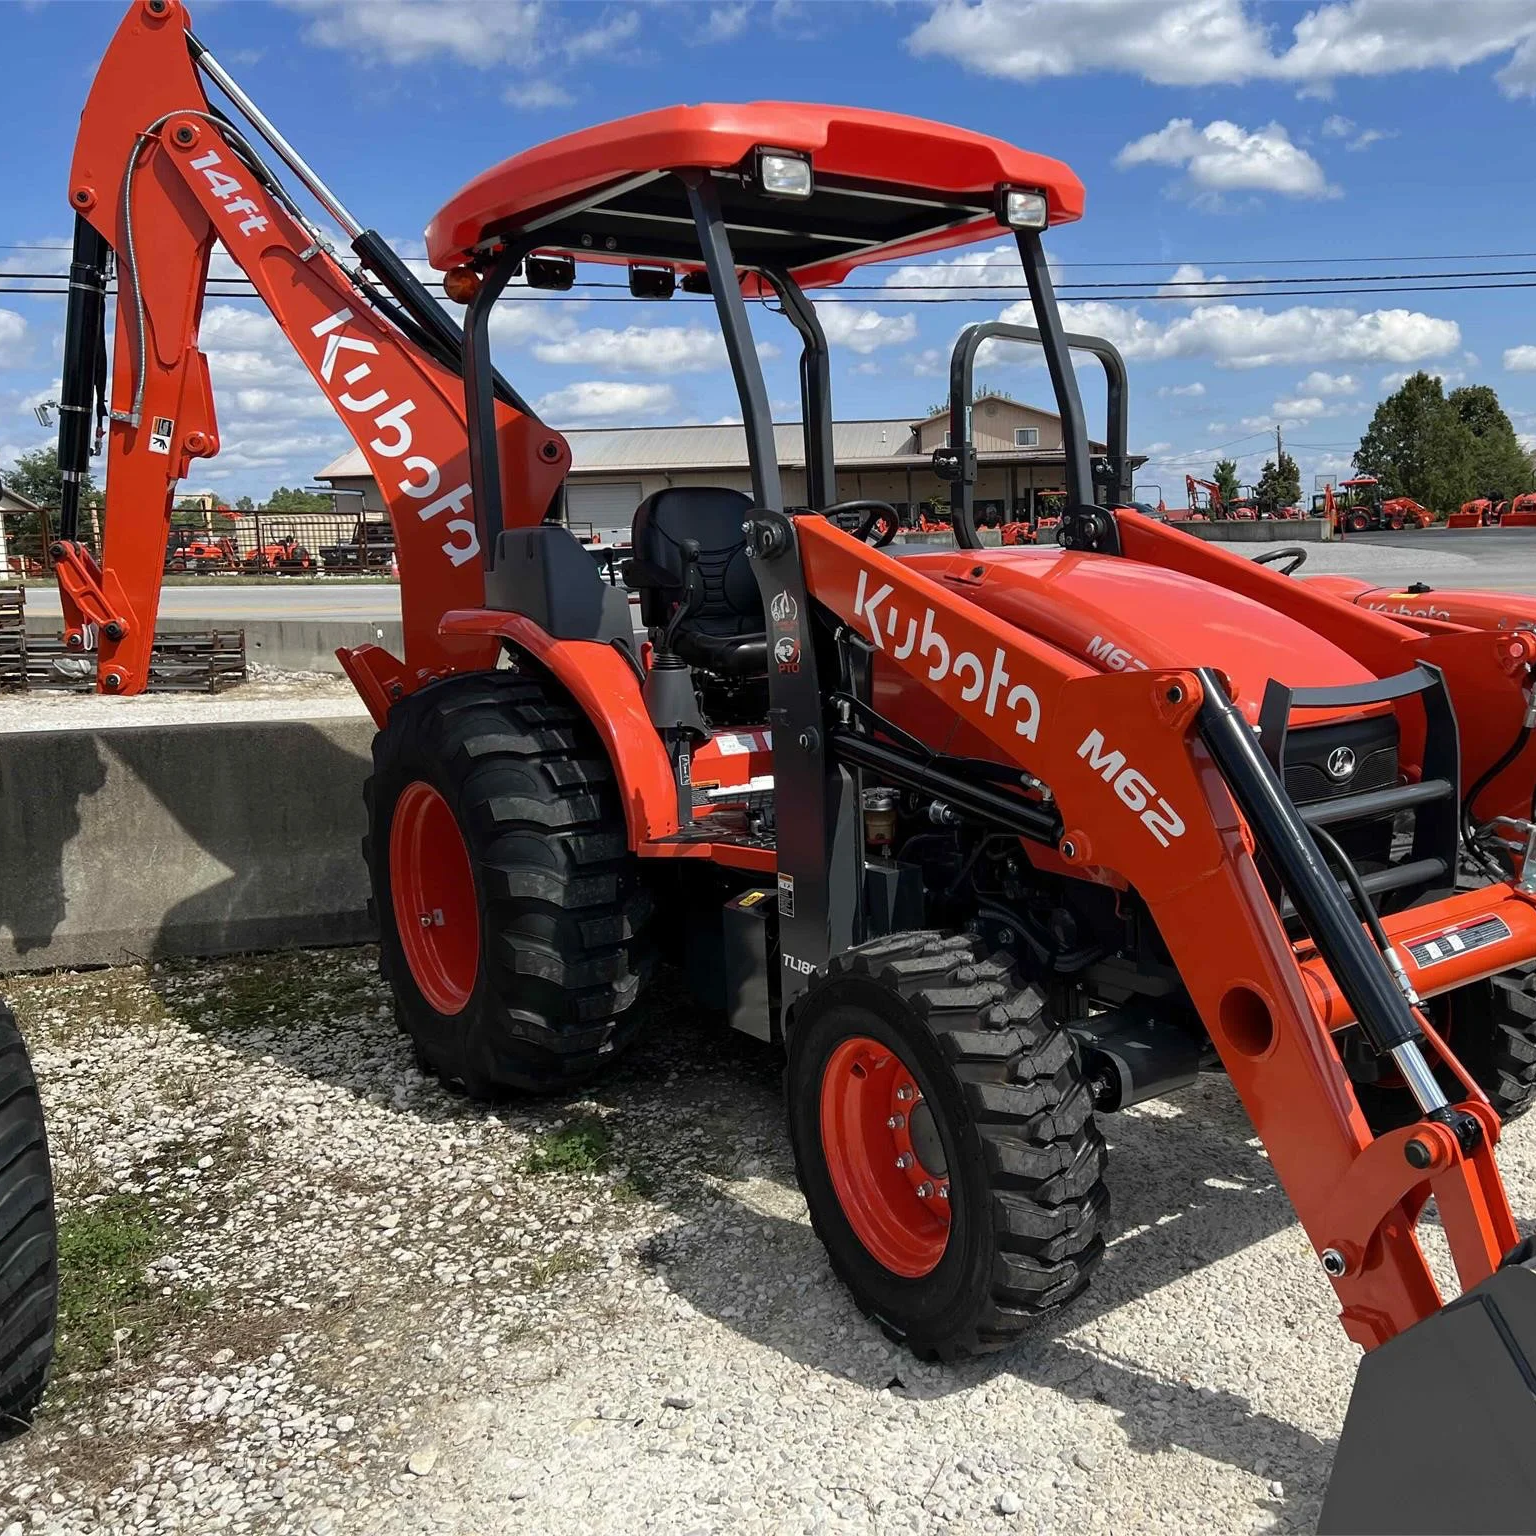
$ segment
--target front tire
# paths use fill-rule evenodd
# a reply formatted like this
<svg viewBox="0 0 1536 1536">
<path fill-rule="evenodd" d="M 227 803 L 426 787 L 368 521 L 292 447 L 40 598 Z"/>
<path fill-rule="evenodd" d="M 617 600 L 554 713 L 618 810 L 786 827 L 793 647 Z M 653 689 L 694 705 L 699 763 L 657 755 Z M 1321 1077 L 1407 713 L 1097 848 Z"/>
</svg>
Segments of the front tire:
<svg viewBox="0 0 1536 1536">
<path fill-rule="evenodd" d="M 910 932 L 859 946 L 834 960 L 795 1013 L 785 1082 L 796 1170 L 814 1228 L 860 1309 L 921 1357 L 947 1359 L 989 1352 L 1012 1343 L 1034 1316 L 1070 1301 L 1085 1288 L 1102 1255 L 1108 1196 L 1103 1180 L 1106 1153 L 1071 1038 L 1045 1018 L 1039 993 L 1018 987 L 1006 965 L 982 957 L 973 939 Z"/>
<path fill-rule="evenodd" d="M 0 1441 L 26 1428 L 42 1398 L 54 1352 L 58 1301 L 58 1252 L 51 1172 L 41 1103 L 26 1047 L 10 1009 L 0 1003 Z"/>
<path fill-rule="evenodd" d="M 370 830 L 365 842 L 380 936 L 381 969 L 394 990 L 400 1027 L 411 1036 L 423 1065 L 476 1097 L 567 1091 L 610 1065 L 633 1038 L 638 1022 L 636 1003 L 652 962 L 645 931 L 651 903 L 640 883 L 610 765 L 588 724 L 554 684 L 502 671 L 450 679 L 401 701 L 374 742 L 374 773 L 365 788 Z"/>
</svg>

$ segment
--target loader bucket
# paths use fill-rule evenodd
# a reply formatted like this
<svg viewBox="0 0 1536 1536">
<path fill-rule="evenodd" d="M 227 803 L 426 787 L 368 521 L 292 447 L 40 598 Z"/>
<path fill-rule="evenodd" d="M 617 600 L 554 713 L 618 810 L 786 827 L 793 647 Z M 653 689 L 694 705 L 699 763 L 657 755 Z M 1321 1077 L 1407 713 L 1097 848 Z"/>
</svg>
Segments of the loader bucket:
<svg viewBox="0 0 1536 1536">
<path fill-rule="evenodd" d="M 1355 1383 L 1320 1520 L 1319 1536 L 1344 1536 L 1348 1533 L 1442 1533 L 1522 1533 L 1536 1530 L 1536 1268 L 1519 1263 L 1505 1268 L 1438 1312 L 1365 1356 Z"/>
</svg>

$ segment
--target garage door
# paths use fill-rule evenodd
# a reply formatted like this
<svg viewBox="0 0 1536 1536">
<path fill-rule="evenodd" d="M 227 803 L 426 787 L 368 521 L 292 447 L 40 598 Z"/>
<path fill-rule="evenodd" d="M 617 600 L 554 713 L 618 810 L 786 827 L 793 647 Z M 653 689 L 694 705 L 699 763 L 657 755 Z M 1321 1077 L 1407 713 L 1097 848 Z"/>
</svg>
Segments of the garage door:
<svg viewBox="0 0 1536 1536">
<path fill-rule="evenodd" d="M 629 544 L 635 511 L 641 499 L 640 482 L 594 483 L 569 482 L 566 489 L 567 523 L 578 536 L 586 534 L 588 527 L 605 542 Z"/>
</svg>

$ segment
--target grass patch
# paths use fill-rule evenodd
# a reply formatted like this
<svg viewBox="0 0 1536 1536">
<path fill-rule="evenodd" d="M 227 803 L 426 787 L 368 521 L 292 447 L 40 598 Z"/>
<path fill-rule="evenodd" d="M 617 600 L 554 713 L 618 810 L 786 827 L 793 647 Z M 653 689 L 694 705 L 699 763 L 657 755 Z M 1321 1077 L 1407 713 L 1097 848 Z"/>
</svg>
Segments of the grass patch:
<svg viewBox="0 0 1536 1536">
<path fill-rule="evenodd" d="M 200 1033 L 238 1033 L 277 1028 L 288 1028 L 374 1009 L 382 998 L 381 984 L 372 969 L 348 960 L 338 964 L 334 953 L 298 950 L 264 955 L 245 964 L 211 972 L 205 962 L 174 962 L 166 967 L 165 1000 L 167 1009 L 190 1029 Z"/>
<path fill-rule="evenodd" d="M 644 1166 L 631 1164 L 624 1175 L 612 1187 L 612 1197 L 618 1204 L 636 1204 L 651 1199 L 657 1191 L 658 1181 L 652 1172 Z"/>
<path fill-rule="evenodd" d="M 600 1171 L 605 1165 L 610 1152 L 611 1138 L 604 1124 L 595 1117 L 582 1117 L 561 1130 L 538 1137 L 524 1162 L 524 1171 L 530 1173 L 583 1173 Z"/>
<path fill-rule="evenodd" d="M 574 1246 L 566 1246 L 532 1262 L 527 1272 L 527 1282 L 530 1289 L 545 1289 L 563 1278 L 586 1270 L 591 1264 L 591 1257 L 581 1248 Z"/>
<path fill-rule="evenodd" d="M 60 1310 L 55 1380 L 62 1382 L 73 1372 L 96 1372 L 130 1351 L 138 1358 L 146 1354 L 163 1331 L 202 1306 L 197 1292 L 165 1296 L 160 1288 L 145 1279 L 145 1266 L 163 1251 L 166 1232 L 146 1196 L 115 1194 L 60 1216 L 59 1229 Z M 117 1337 L 123 1329 L 132 1330 L 126 1338 Z"/>
</svg>

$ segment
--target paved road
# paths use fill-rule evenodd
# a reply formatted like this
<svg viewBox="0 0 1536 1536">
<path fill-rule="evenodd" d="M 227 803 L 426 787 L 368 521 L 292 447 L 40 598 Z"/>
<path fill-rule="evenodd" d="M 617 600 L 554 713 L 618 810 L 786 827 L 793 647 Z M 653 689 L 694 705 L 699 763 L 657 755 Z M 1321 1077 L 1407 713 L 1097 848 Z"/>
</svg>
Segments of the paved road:
<svg viewBox="0 0 1536 1536">
<path fill-rule="evenodd" d="M 1445 530 L 1356 535 L 1333 544 L 1309 545 L 1309 572 L 1341 572 L 1391 584 L 1423 579 L 1433 586 L 1495 589 L 1536 595 L 1536 530 L 1525 529 Z M 399 618 L 399 591 L 394 585 L 296 580 L 290 583 L 246 584 L 234 578 L 201 586 L 171 586 L 164 591 L 161 613 L 167 617 L 205 619 L 213 623 L 286 619 L 362 621 Z M 58 613 L 57 594 L 46 586 L 28 588 L 28 611 L 40 614 Z M 1235 545 L 1236 553 L 1257 554 L 1264 546 Z"/>
</svg>

